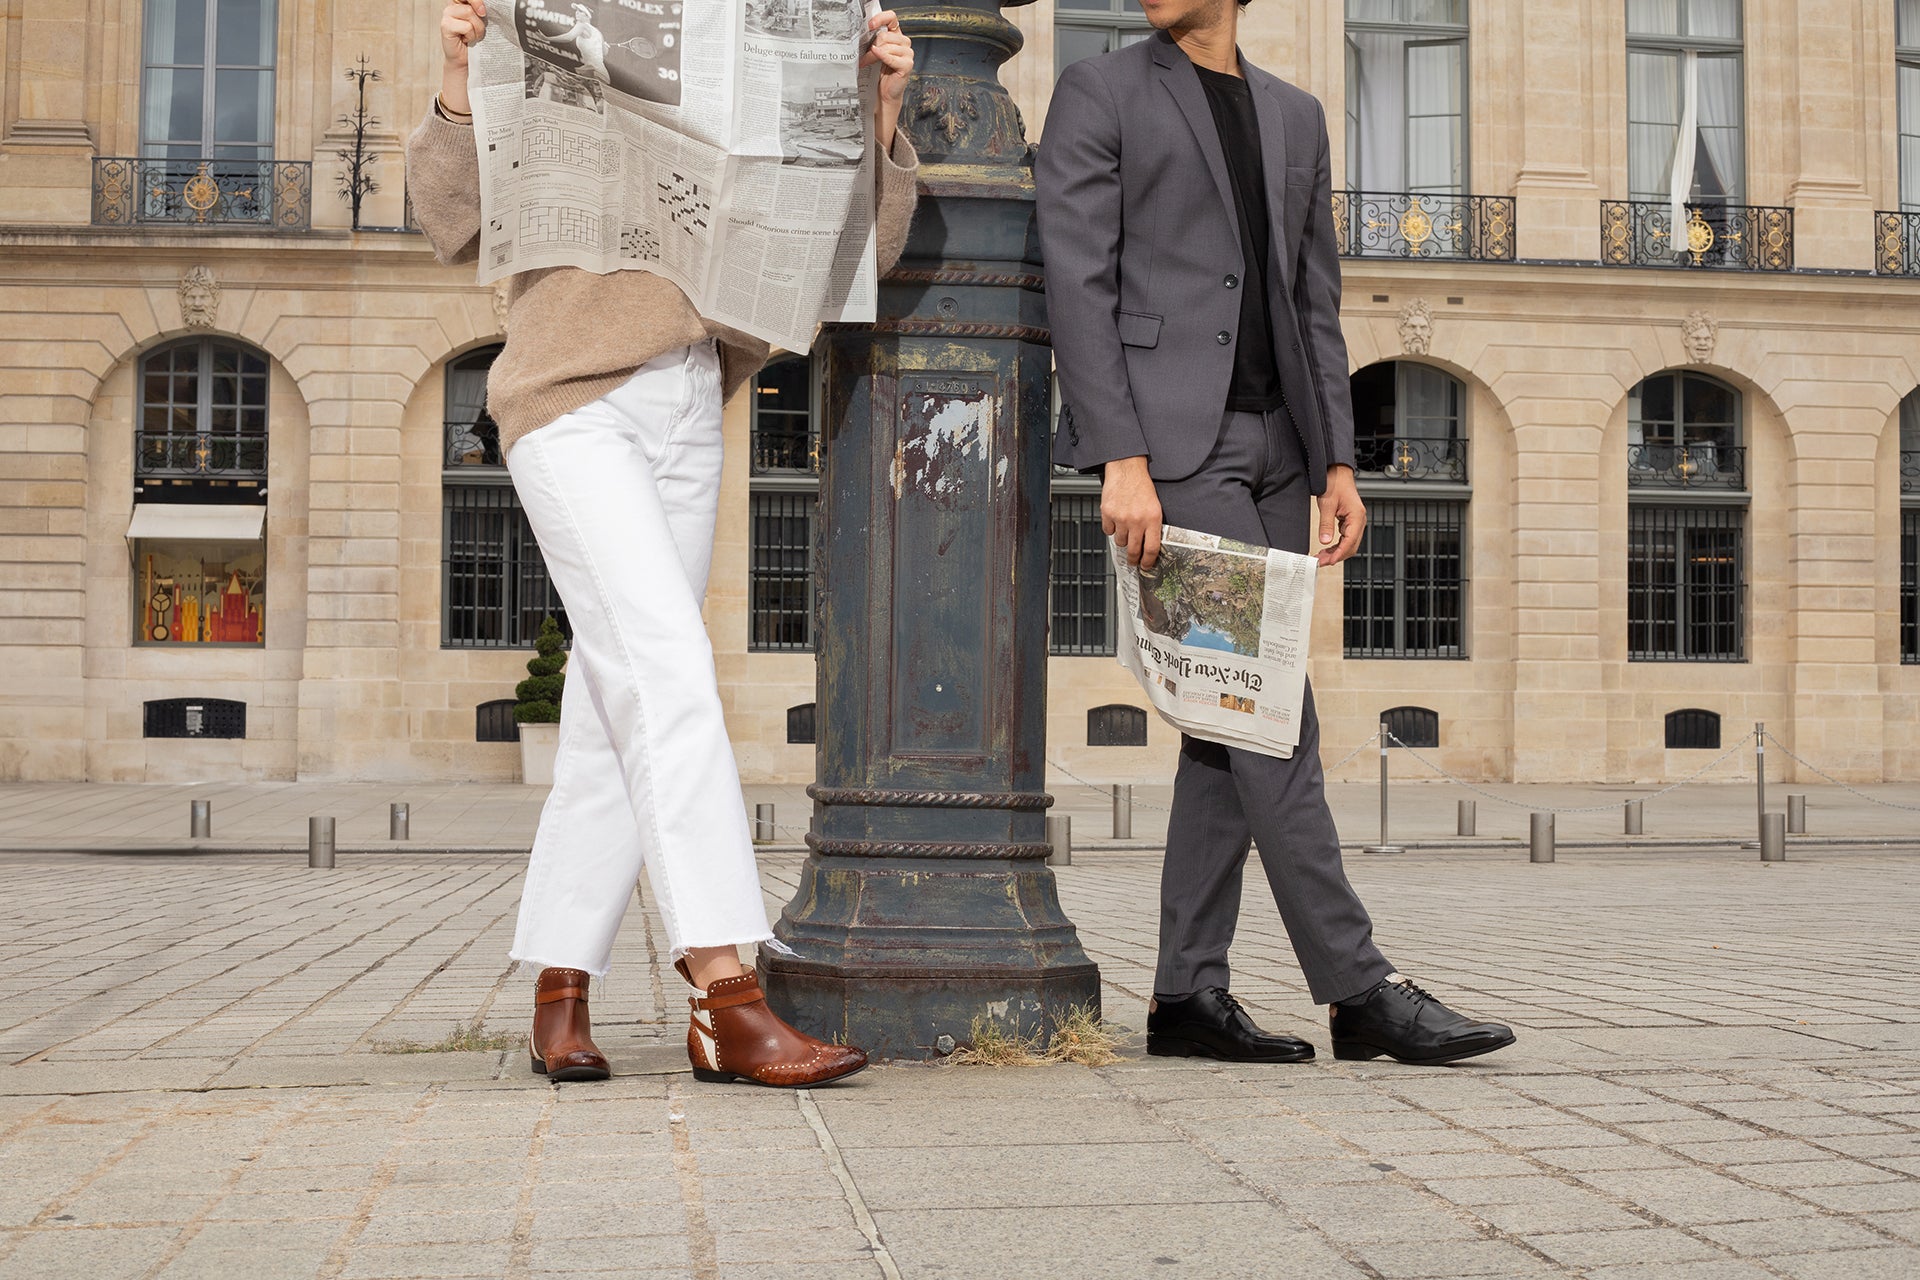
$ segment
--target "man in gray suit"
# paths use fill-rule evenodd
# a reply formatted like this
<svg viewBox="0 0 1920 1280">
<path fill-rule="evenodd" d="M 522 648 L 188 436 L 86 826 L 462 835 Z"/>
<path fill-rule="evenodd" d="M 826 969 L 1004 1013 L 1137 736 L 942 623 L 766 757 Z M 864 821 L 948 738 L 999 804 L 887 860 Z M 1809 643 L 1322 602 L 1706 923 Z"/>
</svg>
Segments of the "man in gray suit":
<svg viewBox="0 0 1920 1280">
<path fill-rule="evenodd" d="M 1055 88 L 1035 171 L 1050 316 L 1063 402 L 1055 461 L 1103 475 L 1102 522 L 1135 564 L 1153 565 L 1163 522 L 1308 554 L 1310 493 L 1320 500 L 1316 553 L 1322 566 L 1342 562 L 1358 547 L 1366 517 L 1353 478 L 1353 424 L 1332 215 L 1328 133 L 1318 100 L 1241 60 L 1236 42 L 1239 0 L 1140 0 L 1157 33 L 1145 42 L 1067 67 Z M 1394 971 L 1373 942 L 1370 918 L 1347 881 L 1324 789 L 1317 720 L 1309 690 L 1299 746 L 1290 760 L 1184 737 L 1163 872 L 1159 960 L 1148 1024 L 1149 1053 L 1246 1061 L 1300 1061 L 1314 1056 L 1309 1042 L 1261 1031 L 1229 992 L 1228 960 L 1249 844 L 1255 844 L 1315 1002 L 1329 1005 L 1335 1056 L 1435 1063 L 1470 1057 L 1513 1043 L 1509 1028 L 1464 1018 Z"/>
</svg>

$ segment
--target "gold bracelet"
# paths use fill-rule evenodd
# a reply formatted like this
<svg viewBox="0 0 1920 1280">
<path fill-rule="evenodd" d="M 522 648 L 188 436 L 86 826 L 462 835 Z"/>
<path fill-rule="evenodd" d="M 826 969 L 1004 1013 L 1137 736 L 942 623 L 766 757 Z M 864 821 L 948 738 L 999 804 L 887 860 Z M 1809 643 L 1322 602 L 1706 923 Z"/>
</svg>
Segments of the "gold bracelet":
<svg viewBox="0 0 1920 1280">
<path fill-rule="evenodd" d="M 442 93 L 435 93 L 435 107 L 442 117 L 453 123 L 462 123 L 471 122 L 473 115 L 471 111 L 461 112 L 451 108 L 445 101 Z"/>
</svg>

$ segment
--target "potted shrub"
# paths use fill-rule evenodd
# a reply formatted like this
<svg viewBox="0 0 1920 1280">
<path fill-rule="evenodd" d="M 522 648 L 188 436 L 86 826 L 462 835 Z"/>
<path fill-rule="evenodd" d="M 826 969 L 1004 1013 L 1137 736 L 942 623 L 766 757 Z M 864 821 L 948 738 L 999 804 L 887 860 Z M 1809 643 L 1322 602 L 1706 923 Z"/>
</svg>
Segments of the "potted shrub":
<svg viewBox="0 0 1920 1280">
<path fill-rule="evenodd" d="M 567 660 L 564 635 L 552 616 L 545 617 L 535 639 L 536 656 L 527 662 L 529 677 L 516 685 L 514 717 L 519 731 L 523 784 L 552 785 L 557 750 L 561 703 L 565 678 L 563 670 Z"/>
</svg>

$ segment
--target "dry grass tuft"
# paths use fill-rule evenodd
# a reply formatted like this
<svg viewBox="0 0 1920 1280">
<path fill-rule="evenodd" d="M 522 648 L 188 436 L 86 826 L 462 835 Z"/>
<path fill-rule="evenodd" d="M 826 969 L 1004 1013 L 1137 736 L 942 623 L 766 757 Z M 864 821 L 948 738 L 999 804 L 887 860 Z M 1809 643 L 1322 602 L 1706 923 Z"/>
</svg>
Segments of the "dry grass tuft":
<svg viewBox="0 0 1920 1280">
<path fill-rule="evenodd" d="M 947 1059 L 951 1064 L 996 1067 L 1027 1067 L 1045 1065 L 1048 1060 L 1037 1053 L 1040 1046 L 1039 1032 L 1026 1037 L 1014 1035 L 995 1022 L 978 1015 L 971 1022 L 968 1044 L 955 1050 Z"/>
<path fill-rule="evenodd" d="M 1089 1067 L 1106 1066 L 1121 1059 L 1116 1050 L 1130 1029 L 1101 1019 L 1089 1006 L 1075 1006 L 1059 1019 L 1045 1056 L 1048 1061 L 1072 1063 Z"/>
<path fill-rule="evenodd" d="M 523 1039 L 518 1033 L 504 1033 L 488 1035 L 483 1030 L 481 1017 L 477 1016 L 466 1024 L 456 1024 L 444 1040 L 430 1044 L 414 1041 L 392 1041 L 376 1042 L 372 1047 L 375 1052 L 389 1054 L 410 1054 L 501 1051 L 511 1049 L 523 1044 Z"/>
<path fill-rule="evenodd" d="M 1116 1050 L 1129 1029 L 1100 1019 L 1089 1007 L 1075 1006 L 1058 1019 L 1053 1033 L 1042 1052 L 1042 1034 L 1037 1031 L 1026 1037 L 1017 1036 L 986 1017 L 975 1017 L 971 1024 L 968 1044 L 956 1050 L 947 1060 L 951 1064 L 996 1067 L 1032 1067 L 1064 1062 L 1093 1067 L 1108 1065 L 1121 1059 Z"/>
</svg>

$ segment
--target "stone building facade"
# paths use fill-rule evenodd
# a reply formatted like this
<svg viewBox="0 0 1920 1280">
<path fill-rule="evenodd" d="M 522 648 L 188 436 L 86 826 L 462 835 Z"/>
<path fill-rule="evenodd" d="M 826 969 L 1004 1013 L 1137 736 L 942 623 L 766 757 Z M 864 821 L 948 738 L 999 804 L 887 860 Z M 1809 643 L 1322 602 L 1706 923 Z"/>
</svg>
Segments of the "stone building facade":
<svg viewBox="0 0 1920 1280">
<path fill-rule="evenodd" d="M 1920 777 L 1920 409 L 1920 136 L 1920 2 L 1894 0 L 1256 0 L 1243 13 L 1243 53 L 1327 103 L 1371 539 L 1360 560 L 1320 578 L 1314 666 L 1329 765 L 1366 740 L 1383 714 L 1455 773 L 1488 779 L 1630 781 L 1684 777 L 1761 721 L 1796 751 L 1851 782 Z M 496 292 L 436 264 L 407 223 L 399 142 L 429 100 L 439 54 L 430 13 L 366 1 L 39 0 L 0 3 L 0 779 L 513 778 L 516 747 L 500 715 L 550 601 L 490 444 L 478 391 L 505 322 Z M 753 781 L 811 776 L 808 536 L 813 395 L 803 361 L 776 366 L 728 407 L 729 459 L 708 618 L 744 774 Z M 1064 476 L 1056 491 L 1049 759 L 1098 782 L 1164 779 L 1174 746 L 1114 662 L 1093 490 Z M 1043 0 L 1008 12 L 1026 43 L 1003 73 L 1037 139 L 1060 65 L 1144 35 L 1130 0 Z M 362 55 L 381 77 L 367 84 L 372 178 L 357 231 L 340 191 Z"/>
</svg>

